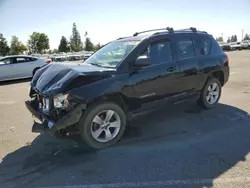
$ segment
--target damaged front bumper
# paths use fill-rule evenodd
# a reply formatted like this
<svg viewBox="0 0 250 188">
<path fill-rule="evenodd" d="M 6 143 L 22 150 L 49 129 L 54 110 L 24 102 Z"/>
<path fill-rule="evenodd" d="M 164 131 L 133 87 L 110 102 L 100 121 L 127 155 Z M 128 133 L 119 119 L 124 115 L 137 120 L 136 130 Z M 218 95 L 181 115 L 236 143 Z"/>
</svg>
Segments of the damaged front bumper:
<svg viewBox="0 0 250 188">
<path fill-rule="evenodd" d="M 32 101 L 26 101 L 25 104 L 27 108 L 35 118 L 36 118 L 42 123 L 39 123 L 34 120 L 34 123 L 32 127 L 32 132 L 41 133 L 47 133 L 51 135 L 53 135 L 59 130 L 63 129 L 67 127 L 75 124 L 79 122 L 81 115 L 82 117 L 82 113 L 84 106 L 85 105 L 78 105 L 73 109 L 70 111 L 63 117 L 56 122 L 52 122 L 50 119 L 49 115 L 43 113 L 39 111 L 34 108 L 34 105 L 32 105 Z"/>
</svg>

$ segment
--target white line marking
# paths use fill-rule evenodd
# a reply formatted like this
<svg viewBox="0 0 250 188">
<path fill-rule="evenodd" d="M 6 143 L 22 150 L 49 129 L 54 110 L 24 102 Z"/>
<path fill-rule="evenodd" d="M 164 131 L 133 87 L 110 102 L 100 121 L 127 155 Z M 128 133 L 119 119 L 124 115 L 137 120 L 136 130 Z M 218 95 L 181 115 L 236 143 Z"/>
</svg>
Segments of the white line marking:
<svg viewBox="0 0 250 188">
<path fill-rule="evenodd" d="M 239 74 L 236 72 L 231 72 L 230 75 Z"/>
<path fill-rule="evenodd" d="M 223 178 L 211 179 L 183 180 L 172 180 L 158 181 L 146 182 L 142 182 L 120 183 L 102 184 L 82 185 L 76 185 L 60 186 L 40 187 L 43 188 L 123 188 L 127 187 L 131 188 L 142 187 L 155 187 L 159 186 L 186 185 L 199 185 L 214 184 L 241 183 L 249 183 L 250 181 L 250 177 L 238 177 L 234 178 Z"/>
<path fill-rule="evenodd" d="M 7 101 L 5 102 L 0 102 L 0 106 L 2 103 L 4 105 L 8 105 L 16 103 L 13 101 Z"/>
</svg>

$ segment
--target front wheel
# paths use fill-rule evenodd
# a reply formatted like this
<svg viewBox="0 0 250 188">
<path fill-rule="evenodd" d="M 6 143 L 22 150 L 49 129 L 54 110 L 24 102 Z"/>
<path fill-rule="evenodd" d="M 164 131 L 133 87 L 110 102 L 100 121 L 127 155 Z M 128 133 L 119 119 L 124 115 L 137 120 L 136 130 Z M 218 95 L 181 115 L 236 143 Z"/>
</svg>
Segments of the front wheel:
<svg viewBox="0 0 250 188">
<path fill-rule="evenodd" d="M 124 112 L 121 107 L 111 102 L 103 102 L 105 103 L 100 103 L 92 105 L 87 109 L 82 117 L 79 122 L 79 128 L 81 137 L 86 145 L 94 149 L 100 149 L 108 147 L 114 144 L 119 141 L 123 134 L 125 130 L 126 126 L 126 117 Z"/>
<path fill-rule="evenodd" d="M 221 94 L 221 84 L 218 79 L 214 78 L 210 78 L 206 83 L 202 90 L 200 97 L 198 101 L 198 103 L 202 108 L 209 109 L 215 107 L 215 106 L 218 102 L 220 98 Z"/>
</svg>

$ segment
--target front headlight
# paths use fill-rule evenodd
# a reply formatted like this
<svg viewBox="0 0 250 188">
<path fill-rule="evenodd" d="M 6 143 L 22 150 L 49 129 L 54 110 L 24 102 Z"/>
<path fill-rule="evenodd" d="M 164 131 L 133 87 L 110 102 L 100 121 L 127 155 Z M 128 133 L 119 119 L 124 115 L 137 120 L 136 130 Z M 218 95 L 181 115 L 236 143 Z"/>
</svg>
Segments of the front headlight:
<svg viewBox="0 0 250 188">
<path fill-rule="evenodd" d="M 70 94 L 64 94 L 66 95 L 60 94 L 54 97 L 53 98 L 54 107 L 57 108 L 63 108 L 68 107 L 69 103 L 68 99 L 69 95 Z"/>
</svg>

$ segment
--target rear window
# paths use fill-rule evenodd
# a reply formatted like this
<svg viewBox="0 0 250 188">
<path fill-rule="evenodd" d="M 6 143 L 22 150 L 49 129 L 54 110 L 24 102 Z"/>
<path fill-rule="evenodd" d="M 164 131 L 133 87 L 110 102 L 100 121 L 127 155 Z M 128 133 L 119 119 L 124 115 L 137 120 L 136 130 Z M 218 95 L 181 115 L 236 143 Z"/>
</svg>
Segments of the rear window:
<svg viewBox="0 0 250 188">
<path fill-rule="evenodd" d="M 195 47 L 197 51 L 197 55 L 201 55 L 201 56 L 205 55 L 209 55 L 211 50 L 211 40 L 209 38 L 205 37 L 198 37 L 200 38 L 196 38 L 195 41 Z"/>
<path fill-rule="evenodd" d="M 211 47 L 210 54 L 219 54 L 224 53 L 222 48 L 221 48 L 216 40 L 211 36 L 212 37 L 208 37 L 211 39 Z"/>
<path fill-rule="evenodd" d="M 195 51 L 192 39 L 191 38 L 187 38 L 185 39 L 181 39 L 177 41 L 177 55 L 179 60 L 183 59 L 190 58 L 195 56 Z"/>
</svg>

